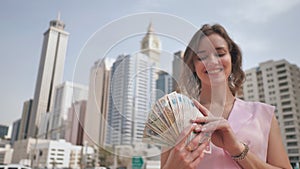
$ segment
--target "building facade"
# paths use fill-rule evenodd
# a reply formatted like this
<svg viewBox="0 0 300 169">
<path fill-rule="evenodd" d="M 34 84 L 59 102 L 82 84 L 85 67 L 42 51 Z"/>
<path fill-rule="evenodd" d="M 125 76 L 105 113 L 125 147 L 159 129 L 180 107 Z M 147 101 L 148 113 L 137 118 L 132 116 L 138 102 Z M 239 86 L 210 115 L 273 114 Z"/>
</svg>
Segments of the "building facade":
<svg viewBox="0 0 300 169">
<path fill-rule="evenodd" d="M 87 98 L 88 92 L 88 88 L 87 86 L 70 82 L 67 81 L 57 86 L 56 89 L 54 107 L 52 112 L 50 112 L 49 122 L 48 133 L 49 138 L 56 140 L 65 138 L 65 133 L 67 129 L 66 123 L 68 116 L 68 109 L 72 107 L 72 104 L 76 102 L 77 101 L 86 100 Z"/>
<path fill-rule="evenodd" d="M 141 52 L 147 56 L 154 62 L 156 67 L 159 67 L 160 63 L 161 45 L 160 39 L 159 39 L 154 30 L 152 23 L 150 23 L 148 27 L 148 29 L 146 34 L 143 38 L 141 42 L 141 48 L 140 46 Z"/>
<path fill-rule="evenodd" d="M 29 138 L 28 137 L 28 132 L 30 116 L 32 105 L 33 100 L 32 99 L 28 99 L 30 100 L 25 101 L 23 105 L 23 108 L 21 120 L 20 129 L 19 133 L 18 140 L 23 139 Z"/>
<path fill-rule="evenodd" d="M 74 145 L 83 145 L 83 138 L 85 130 L 84 129 L 85 123 L 84 125 L 86 113 L 86 107 L 87 101 L 85 100 L 81 100 L 83 101 L 78 101 L 72 104 L 68 111 L 68 118 L 66 122 L 65 139 L 68 143 L 69 142 Z"/>
<path fill-rule="evenodd" d="M 29 162 L 31 166 L 30 160 L 31 162 L 34 157 L 33 155 L 33 151 L 35 150 L 37 144 L 40 143 L 47 141 L 48 140 L 38 139 L 29 138 L 25 139 L 19 140 L 14 143 L 13 148 L 14 149 L 12 159 L 12 163 L 20 163 L 20 164 L 27 161 L 28 164 Z"/>
<path fill-rule="evenodd" d="M 134 55 L 120 55 L 114 63 L 112 67 L 111 76 L 111 85 L 109 96 L 109 108 L 107 122 L 108 123 L 107 127 L 106 144 L 111 145 L 132 145 L 141 141 L 143 135 L 144 125 L 148 113 L 155 98 L 155 72 L 153 68 L 155 64 L 149 57 L 141 53 Z"/>
<path fill-rule="evenodd" d="M 109 96 L 108 98 L 110 79 L 110 68 L 113 61 L 108 59 L 102 59 L 97 61 L 96 61 L 91 69 L 90 74 L 89 90 L 87 104 L 87 108 L 84 120 L 84 141 L 87 141 L 89 145 L 97 144 L 98 145 L 103 146 L 105 142 L 106 134 L 106 121 L 108 109 L 108 104 Z"/>
<path fill-rule="evenodd" d="M 12 146 L 16 140 L 17 142 L 18 138 L 20 129 L 21 119 L 19 119 L 13 122 L 12 131 L 10 143 Z"/>
<path fill-rule="evenodd" d="M 160 71 L 158 74 L 158 79 L 156 81 L 156 100 L 157 100 L 162 97 L 166 94 L 171 93 L 173 90 L 173 79 L 171 75 L 166 72 Z"/>
<path fill-rule="evenodd" d="M 8 140 L 4 140 L 0 139 L 0 164 L 11 164 L 13 152 L 13 149 L 11 147 L 11 145 L 10 145 Z"/>
<path fill-rule="evenodd" d="M 55 91 L 55 87 L 62 82 L 64 66 L 65 57 L 67 48 L 67 44 L 69 33 L 64 31 L 65 25 L 58 16 L 58 19 L 50 21 L 50 26 L 48 30 L 44 34 L 44 38 L 41 55 L 38 72 L 33 102 L 32 109 L 30 116 L 28 132 L 28 137 L 35 137 L 38 133 L 38 128 L 40 124 L 40 117 L 41 113 L 50 112 L 52 111 L 54 104 Z"/>
<path fill-rule="evenodd" d="M 298 66 L 294 64 L 289 63 L 288 61 L 284 60 L 275 61 L 271 60 L 259 64 L 259 67 L 253 68 L 245 71 L 246 75 L 246 80 L 243 86 L 244 99 L 247 100 L 264 102 L 272 105 L 276 107 L 275 115 L 279 123 L 283 140 L 290 160 L 293 166 L 297 164 L 295 163 L 299 163 L 300 157 L 300 70 Z"/>
<path fill-rule="evenodd" d="M 184 61 L 183 60 L 183 56 L 184 52 L 182 51 L 177 51 L 179 52 L 175 52 L 174 55 L 172 63 L 172 69 L 173 83 L 172 81 L 173 86 L 173 90 L 176 90 L 177 89 L 181 74 L 181 73 L 183 70 Z"/>
<path fill-rule="evenodd" d="M 33 154 L 34 157 L 32 163 L 32 168 L 70 168 L 74 169 L 85 168 L 89 166 L 91 167 L 91 160 L 90 160 L 94 153 L 94 152 L 93 148 L 73 145 L 70 143 L 63 140 L 46 140 L 46 141 L 39 143 L 36 144 Z"/>
<path fill-rule="evenodd" d="M 0 138 L 4 138 L 8 133 L 8 131 L 9 127 L 4 125 L 0 125 Z"/>
</svg>

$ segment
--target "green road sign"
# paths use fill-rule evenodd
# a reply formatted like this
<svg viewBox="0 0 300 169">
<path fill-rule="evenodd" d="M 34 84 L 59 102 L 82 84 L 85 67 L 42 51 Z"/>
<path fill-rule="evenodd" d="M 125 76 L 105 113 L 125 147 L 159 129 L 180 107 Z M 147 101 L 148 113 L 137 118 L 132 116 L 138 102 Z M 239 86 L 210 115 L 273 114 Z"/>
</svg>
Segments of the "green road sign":
<svg viewBox="0 0 300 169">
<path fill-rule="evenodd" d="M 142 157 L 140 156 L 133 156 L 132 159 L 132 169 L 142 169 L 143 167 L 144 162 Z"/>
</svg>

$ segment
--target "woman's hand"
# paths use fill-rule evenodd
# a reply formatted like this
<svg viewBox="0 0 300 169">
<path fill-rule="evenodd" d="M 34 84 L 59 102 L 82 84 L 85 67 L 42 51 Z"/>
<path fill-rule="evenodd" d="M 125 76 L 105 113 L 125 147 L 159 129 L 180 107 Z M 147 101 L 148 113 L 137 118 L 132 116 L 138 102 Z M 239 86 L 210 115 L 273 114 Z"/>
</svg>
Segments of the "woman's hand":
<svg viewBox="0 0 300 169">
<path fill-rule="evenodd" d="M 193 169 L 197 167 L 204 155 L 203 151 L 209 142 L 202 143 L 204 144 L 199 144 L 200 136 L 201 135 L 198 135 L 192 139 L 190 143 L 187 146 L 186 143 L 187 139 L 190 134 L 196 129 L 197 130 L 201 129 L 198 124 L 193 124 L 185 129 L 180 135 L 180 136 L 177 142 L 176 146 L 165 152 L 161 154 L 162 168 L 165 169 L 172 169 L 176 168 L 185 169 Z"/>
<path fill-rule="evenodd" d="M 215 117 L 202 105 L 198 102 L 194 100 L 194 103 L 197 108 L 201 111 L 204 116 L 205 117 L 199 117 L 196 119 L 191 121 L 194 123 L 203 124 L 202 129 L 201 127 L 201 132 L 211 133 L 211 140 L 213 144 L 225 150 L 232 156 L 238 155 L 242 152 L 244 148 L 243 144 L 239 141 L 237 139 L 234 134 L 232 129 L 227 120 L 221 117 Z"/>
</svg>

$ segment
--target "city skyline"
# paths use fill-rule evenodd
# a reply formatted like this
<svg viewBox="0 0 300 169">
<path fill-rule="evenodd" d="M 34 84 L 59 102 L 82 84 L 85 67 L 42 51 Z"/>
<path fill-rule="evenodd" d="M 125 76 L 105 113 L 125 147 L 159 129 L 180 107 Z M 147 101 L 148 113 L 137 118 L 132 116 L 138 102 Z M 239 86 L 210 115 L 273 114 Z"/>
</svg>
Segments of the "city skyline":
<svg viewBox="0 0 300 169">
<path fill-rule="evenodd" d="M 5 1 L 1 7 L 1 19 L 4 23 L 1 27 L 1 57 L 3 61 L 0 64 L 2 82 L 1 93 L 6 97 L 2 97 L 1 102 L 1 117 L 0 124 L 6 125 L 10 125 L 22 116 L 22 110 L 23 102 L 33 97 L 42 45 L 43 33 L 47 30 L 50 20 L 56 19 L 58 11 L 61 11 L 61 19 L 66 25 L 66 31 L 70 33 L 63 81 L 72 80 L 73 73 L 77 57 L 86 42 L 97 30 L 109 23 L 122 17 L 142 12 L 160 12 L 180 17 L 198 27 L 205 23 L 219 23 L 225 26 L 234 39 L 240 46 L 244 55 L 244 69 L 255 67 L 261 62 L 272 59 L 275 60 L 285 59 L 294 64 L 300 65 L 300 59 L 295 50 L 299 44 L 297 40 L 300 36 L 298 32 L 300 26 L 297 22 L 297 16 L 300 6 L 298 1 L 278 1 L 276 4 L 271 1 L 264 1 L 255 3 L 232 1 L 228 3 L 220 4 L 216 6 L 213 2 L 187 4 L 183 1 L 176 2 L 168 1 L 163 2 L 157 1 L 131 1 L 120 8 L 116 0 L 102 5 L 101 2 L 89 3 L 82 3 L 76 2 L 70 4 L 71 1 L 57 2 L 29 2 Z M 162 40 L 162 47 L 174 52 L 185 49 L 183 48 L 165 46 Z M 143 23 L 134 23 L 142 26 L 146 30 L 150 21 L 148 20 Z M 115 53 L 117 54 L 132 52 L 121 49 Z M 138 40 L 134 50 L 138 50 L 140 45 Z M 202 8 L 202 6 L 211 6 L 211 8 Z M 154 21 L 154 28 L 159 27 Z M 28 10 L 33 10 L 32 14 L 29 14 Z M 232 6 L 236 6 L 235 10 Z M 262 10 L 261 14 L 258 10 Z"/>
</svg>

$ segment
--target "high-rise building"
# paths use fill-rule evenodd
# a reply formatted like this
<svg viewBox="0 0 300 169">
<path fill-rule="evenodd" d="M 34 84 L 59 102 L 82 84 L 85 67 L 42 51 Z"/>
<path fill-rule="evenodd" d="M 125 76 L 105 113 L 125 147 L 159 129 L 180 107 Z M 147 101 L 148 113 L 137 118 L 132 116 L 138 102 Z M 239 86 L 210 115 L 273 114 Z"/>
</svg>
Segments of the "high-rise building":
<svg viewBox="0 0 300 169">
<path fill-rule="evenodd" d="M 171 93 L 173 90 L 173 79 L 171 75 L 166 72 L 162 71 L 161 70 L 158 74 L 158 79 L 156 81 L 156 100 L 157 100 L 162 97 L 166 94 Z"/>
<path fill-rule="evenodd" d="M 13 122 L 13 127 L 11 137 L 10 144 L 13 145 L 16 140 L 17 142 L 18 138 L 20 129 L 21 119 L 19 119 Z"/>
<path fill-rule="evenodd" d="M 29 122 L 31 110 L 33 100 L 32 99 L 28 99 L 30 100 L 25 101 L 23 105 L 23 108 L 21 120 L 20 129 L 19 133 L 18 140 L 23 139 L 29 138 L 28 137 L 28 132 Z"/>
<path fill-rule="evenodd" d="M 244 99 L 248 100 L 265 102 L 267 103 L 276 106 L 275 115 L 279 122 L 280 127 L 283 140 L 291 163 L 294 165 L 299 162 L 300 158 L 300 90 L 300 69 L 296 64 L 292 64 L 285 60 L 281 60 L 277 61 L 270 60 L 259 64 L 259 66 L 245 71 L 246 75 L 246 80 L 243 86 Z"/>
<path fill-rule="evenodd" d="M 67 48 L 67 44 L 69 33 L 64 31 L 65 25 L 60 19 L 60 17 L 57 18 L 59 19 L 50 21 L 50 26 L 48 30 L 44 34 L 44 38 L 39 67 L 38 72 L 33 102 L 31 116 L 30 115 L 29 125 L 28 136 L 32 137 L 36 137 L 38 132 L 38 128 L 40 123 L 40 114 L 43 113 L 52 111 L 54 105 L 55 87 L 62 82 L 64 66 L 65 57 Z"/>
<path fill-rule="evenodd" d="M 50 120 L 48 130 L 48 136 L 52 139 L 56 140 L 65 138 L 66 123 L 68 116 L 68 109 L 73 106 L 71 105 L 77 101 L 83 100 L 87 100 L 88 91 L 88 87 L 87 86 L 70 82 L 69 83 L 68 81 L 61 84 L 56 87 L 55 98 L 54 108 L 53 109 L 51 113 L 50 111 Z"/>
<path fill-rule="evenodd" d="M 111 81 L 109 97 L 109 109 L 107 123 L 108 121 L 106 143 L 109 145 L 132 145 L 141 141 L 143 133 L 145 122 L 149 111 L 155 98 L 155 72 L 153 68 L 155 64 L 150 57 L 140 53 L 133 55 L 120 55 L 114 63 L 111 72 Z"/>
<path fill-rule="evenodd" d="M 96 61 L 91 69 L 90 76 L 89 89 L 87 105 L 87 108 L 84 120 L 84 140 L 90 145 L 96 144 L 102 146 L 103 146 L 105 142 L 106 128 L 106 121 L 108 109 L 108 102 L 109 98 L 108 98 L 110 79 L 110 68 L 113 61 L 107 58 Z"/>
<path fill-rule="evenodd" d="M 173 82 L 172 81 L 173 85 L 173 90 L 176 90 L 178 86 L 178 83 L 180 79 L 181 73 L 183 71 L 183 67 L 184 63 L 183 58 L 184 53 L 183 51 L 179 51 L 174 53 L 174 56 L 172 64 Z"/>
<path fill-rule="evenodd" d="M 68 115 L 67 124 L 66 122 L 65 139 L 68 143 L 69 142 L 74 145 L 83 145 L 84 122 L 84 120 L 86 113 L 86 105 L 87 101 L 85 100 L 81 100 L 83 101 L 78 101 L 72 104 L 71 108 L 69 108 Z"/>
<path fill-rule="evenodd" d="M 8 128 L 10 127 L 3 125 L 0 124 L 0 138 L 4 138 L 8 133 Z"/>
<path fill-rule="evenodd" d="M 156 34 L 152 25 L 152 23 L 150 23 L 148 27 L 147 33 L 146 34 L 142 40 L 141 43 L 141 53 L 145 54 L 146 55 L 154 62 L 157 67 L 161 64 L 158 63 L 160 63 L 161 45 L 161 44 L 160 40 Z"/>
</svg>

